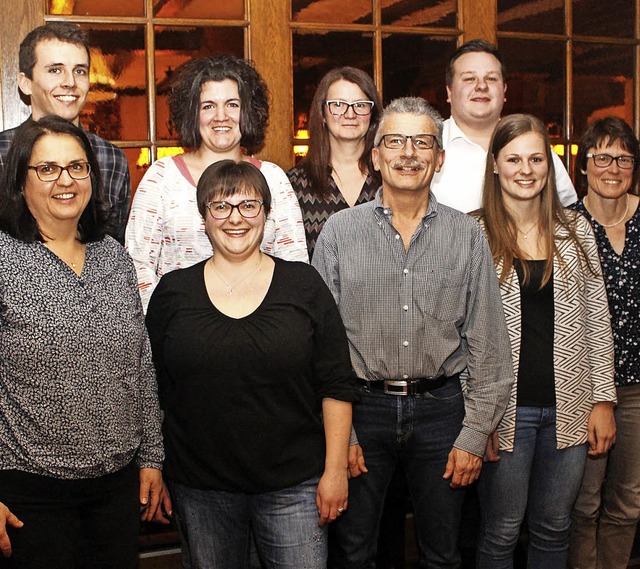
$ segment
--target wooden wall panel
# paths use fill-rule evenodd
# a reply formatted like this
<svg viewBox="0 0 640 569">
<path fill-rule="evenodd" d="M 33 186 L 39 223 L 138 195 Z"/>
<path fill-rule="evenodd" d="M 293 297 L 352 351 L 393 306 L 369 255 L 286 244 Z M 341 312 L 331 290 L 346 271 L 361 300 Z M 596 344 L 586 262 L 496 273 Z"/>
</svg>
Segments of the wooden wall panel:
<svg viewBox="0 0 640 569">
<path fill-rule="evenodd" d="M 461 20 L 461 26 L 463 33 L 461 40 L 462 43 L 474 39 L 481 38 L 496 44 L 497 14 L 497 0 L 460 0 Z"/>
<path fill-rule="evenodd" d="M 249 5 L 250 26 L 249 31 L 249 45 L 250 55 L 269 87 L 271 98 L 269 127 L 265 146 L 258 156 L 278 164 L 285 170 L 294 165 L 294 161 L 291 143 L 292 137 L 293 114 L 292 55 L 291 34 L 289 26 L 290 4 L 288 0 L 267 1 L 263 0 L 250 0 Z"/>
<path fill-rule="evenodd" d="M 18 52 L 19 44 L 27 33 L 44 22 L 44 8 L 42 0 L 0 0 L 0 9 L 2 25 L 2 32 L 0 36 L 0 55 L 1 59 L 0 74 L 0 130 L 4 130 L 18 125 L 29 115 L 29 109 L 20 99 L 17 81 L 18 67 Z"/>
</svg>

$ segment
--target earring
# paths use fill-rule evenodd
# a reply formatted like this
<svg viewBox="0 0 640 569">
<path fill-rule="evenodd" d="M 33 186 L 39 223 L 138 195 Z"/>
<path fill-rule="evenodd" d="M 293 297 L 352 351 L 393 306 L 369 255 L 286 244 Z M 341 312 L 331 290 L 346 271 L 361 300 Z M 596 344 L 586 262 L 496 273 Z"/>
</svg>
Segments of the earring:
<svg viewBox="0 0 640 569">
<path fill-rule="evenodd" d="M 587 173 L 586 171 L 581 169 L 580 172 L 582 175 L 586 175 Z"/>
</svg>

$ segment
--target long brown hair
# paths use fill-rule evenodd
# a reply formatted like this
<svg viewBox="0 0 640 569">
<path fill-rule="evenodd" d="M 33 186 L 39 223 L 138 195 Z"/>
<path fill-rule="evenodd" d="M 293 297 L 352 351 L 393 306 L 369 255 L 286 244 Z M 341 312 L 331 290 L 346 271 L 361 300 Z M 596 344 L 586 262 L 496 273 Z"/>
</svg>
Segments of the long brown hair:
<svg viewBox="0 0 640 569">
<path fill-rule="evenodd" d="M 337 81 L 344 80 L 357 85 L 364 93 L 367 99 L 374 102 L 370 117 L 370 124 L 364 138 L 364 148 L 359 160 L 359 168 L 362 173 L 371 174 L 375 172 L 371 160 L 371 151 L 378 122 L 382 107 L 381 99 L 371 77 L 365 72 L 357 68 L 345 66 L 331 70 L 324 75 L 317 87 L 311 106 L 309 118 L 309 133 L 310 137 L 308 154 L 302 165 L 307 171 L 311 180 L 311 191 L 320 197 L 326 196 L 330 173 L 331 155 L 328 130 L 324 118 L 324 111 L 327 93 L 331 85 Z"/>
<path fill-rule="evenodd" d="M 540 213 L 538 228 L 547 256 L 541 287 L 545 285 L 553 275 L 553 260 L 557 257 L 563 267 L 564 263 L 556 243 L 560 240 L 570 239 L 576 248 L 580 259 L 592 272 L 596 272 L 589 262 L 587 254 L 576 233 L 576 221 L 578 214 L 569 214 L 562 206 L 557 194 L 554 165 L 552 159 L 550 141 L 544 124 L 536 117 L 524 114 L 514 114 L 502 118 L 494 131 L 487 156 L 482 201 L 482 209 L 473 214 L 484 220 L 485 232 L 496 264 L 503 263 L 499 279 L 502 284 L 511 273 L 515 259 L 524 259 L 525 255 L 517 244 L 517 227 L 514 219 L 505 205 L 499 178 L 494 165 L 500 151 L 508 144 L 519 136 L 532 132 L 541 136 L 544 142 L 548 167 L 547 179 L 541 192 Z M 528 282 L 529 274 L 526 263 L 523 263 L 524 282 Z M 561 227 L 564 231 L 558 232 Z"/>
</svg>

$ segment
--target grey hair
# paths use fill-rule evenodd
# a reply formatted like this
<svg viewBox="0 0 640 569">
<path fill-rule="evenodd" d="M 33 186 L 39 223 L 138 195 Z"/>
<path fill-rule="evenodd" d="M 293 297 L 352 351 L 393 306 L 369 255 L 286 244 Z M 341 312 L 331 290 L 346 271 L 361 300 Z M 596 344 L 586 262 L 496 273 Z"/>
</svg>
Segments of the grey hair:
<svg viewBox="0 0 640 569">
<path fill-rule="evenodd" d="M 403 97 L 392 100 L 383 110 L 374 141 L 374 147 L 379 146 L 382 138 L 382 133 L 383 126 L 388 117 L 393 114 L 411 114 L 429 117 L 433 122 L 437 130 L 436 139 L 439 149 L 443 148 L 442 138 L 443 130 L 443 119 L 439 112 L 422 97 Z"/>
</svg>

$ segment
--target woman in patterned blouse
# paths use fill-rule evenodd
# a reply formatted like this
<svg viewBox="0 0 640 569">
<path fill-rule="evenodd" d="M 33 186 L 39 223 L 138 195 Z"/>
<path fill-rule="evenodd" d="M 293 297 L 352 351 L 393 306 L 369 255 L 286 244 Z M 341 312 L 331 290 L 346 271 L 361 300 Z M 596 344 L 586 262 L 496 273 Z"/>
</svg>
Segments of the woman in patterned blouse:
<svg viewBox="0 0 640 569">
<path fill-rule="evenodd" d="M 615 350 L 615 380 L 618 402 L 615 413 L 617 428 L 616 443 L 608 455 L 588 460 L 579 496 L 573 511 L 570 566 L 583 569 L 626 569 L 629 559 L 640 514 L 640 213 L 638 196 L 629 192 L 637 190 L 640 155 L 639 143 L 632 130 L 622 119 L 607 117 L 595 121 L 585 132 L 580 143 L 576 161 L 576 180 L 578 187 L 587 192 L 583 200 L 572 206 L 586 216 L 595 231 L 608 296 Z"/>
<path fill-rule="evenodd" d="M 326 220 L 334 213 L 343 209 L 372 200 L 380 184 L 379 174 L 373 169 L 370 156 L 381 107 L 381 101 L 372 79 L 362 70 L 350 66 L 330 70 L 320 81 L 311 104 L 309 123 L 309 151 L 305 160 L 287 173 L 297 195 L 302 211 L 310 258 L 319 234 Z"/>
<path fill-rule="evenodd" d="M 163 451 L 156 383 L 133 264 L 121 245 L 106 234 L 107 220 L 98 164 L 84 130 L 59 117 L 50 116 L 21 125 L 7 156 L 0 194 L 0 392 L 0 551 L 11 558 L 6 567 L 62 569 L 104 567 L 137 568 L 140 506 L 145 521 L 155 517 L 162 487 Z"/>
<path fill-rule="evenodd" d="M 569 545 L 570 513 L 580 487 L 587 455 L 605 454 L 615 439 L 613 365 L 613 348 L 606 294 L 593 233 L 586 219 L 573 211 L 563 210 L 557 196 L 550 144 L 544 124 L 531 115 L 511 115 L 500 120 L 492 139 L 486 165 L 482 209 L 478 214 L 494 256 L 511 343 L 515 380 L 507 410 L 488 446 L 479 488 L 482 520 L 477 559 L 479 569 L 513 568 L 513 554 L 526 511 L 529 532 L 528 567 L 535 569 L 566 569 Z"/>
<path fill-rule="evenodd" d="M 287 260 L 309 262 L 300 209 L 294 192 L 283 170 L 273 163 L 256 159 L 251 155 L 263 146 L 269 112 L 267 85 L 249 61 L 227 55 L 202 58 L 189 61 L 175 71 L 169 96 L 170 121 L 187 153 L 161 159 L 151 165 L 135 193 L 126 232 L 126 246 L 136 266 L 141 297 L 145 310 L 152 293 L 162 275 L 175 269 L 188 267 L 211 256 L 212 249 L 196 204 L 196 186 L 201 175 L 208 166 L 223 159 L 251 162 L 258 167 L 269 183 L 272 200 L 272 210 L 266 222 L 262 251 Z"/>
</svg>

